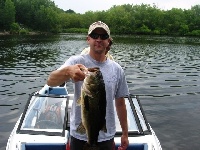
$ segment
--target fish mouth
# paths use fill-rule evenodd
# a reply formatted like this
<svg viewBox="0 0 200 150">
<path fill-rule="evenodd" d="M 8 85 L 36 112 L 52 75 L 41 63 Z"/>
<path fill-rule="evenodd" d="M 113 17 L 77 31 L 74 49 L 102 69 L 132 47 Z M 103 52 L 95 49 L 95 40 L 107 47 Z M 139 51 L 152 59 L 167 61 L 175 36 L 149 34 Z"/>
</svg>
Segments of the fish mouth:
<svg viewBox="0 0 200 150">
<path fill-rule="evenodd" d="M 86 77 L 94 73 L 95 72 L 99 71 L 100 69 L 97 67 L 93 67 L 95 68 L 80 68 L 80 69 L 86 76 Z"/>
<path fill-rule="evenodd" d="M 91 72 L 95 72 L 101 70 L 97 67 L 93 67 L 95 68 L 88 68 L 88 71 Z"/>
</svg>

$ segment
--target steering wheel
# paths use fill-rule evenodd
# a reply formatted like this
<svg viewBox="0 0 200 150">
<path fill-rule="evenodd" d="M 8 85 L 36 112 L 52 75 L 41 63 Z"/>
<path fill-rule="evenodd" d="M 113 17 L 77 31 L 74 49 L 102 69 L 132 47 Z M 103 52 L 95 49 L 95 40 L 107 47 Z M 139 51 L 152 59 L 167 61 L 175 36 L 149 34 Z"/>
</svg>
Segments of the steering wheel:
<svg viewBox="0 0 200 150">
<path fill-rule="evenodd" d="M 61 129 L 61 126 L 58 124 L 50 120 L 41 120 L 39 121 L 35 124 L 36 129 L 37 128 L 42 129 Z"/>
</svg>

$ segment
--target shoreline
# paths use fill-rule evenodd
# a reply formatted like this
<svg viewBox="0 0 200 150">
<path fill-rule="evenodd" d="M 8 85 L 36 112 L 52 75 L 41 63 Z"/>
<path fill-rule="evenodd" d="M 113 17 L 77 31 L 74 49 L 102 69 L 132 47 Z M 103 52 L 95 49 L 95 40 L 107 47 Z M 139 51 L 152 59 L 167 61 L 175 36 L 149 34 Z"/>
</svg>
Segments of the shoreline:
<svg viewBox="0 0 200 150">
<path fill-rule="evenodd" d="M 10 33 L 6 31 L 2 32 L 0 32 L 0 35 L 10 35 Z"/>
<path fill-rule="evenodd" d="M 9 32 L 5 31 L 4 32 L 0 32 L 0 36 L 9 35 L 38 35 L 45 34 L 49 34 L 49 33 L 35 32 L 29 32 L 25 34 L 18 34 L 20 33 L 16 34 L 13 34 Z"/>
</svg>

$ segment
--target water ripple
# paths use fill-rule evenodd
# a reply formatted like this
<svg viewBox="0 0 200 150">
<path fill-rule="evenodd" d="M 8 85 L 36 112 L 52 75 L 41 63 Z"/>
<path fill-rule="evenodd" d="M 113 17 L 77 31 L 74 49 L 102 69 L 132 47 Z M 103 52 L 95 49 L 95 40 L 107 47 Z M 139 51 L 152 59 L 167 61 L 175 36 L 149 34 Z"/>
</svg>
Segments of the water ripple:
<svg viewBox="0 0 200 150">
<path fill-rule="evenodd" d="M 175 124 L 176 120 L 186 125 L 189 121 L 197 125 L 200 121 L 196 115 L 199 111 L 196 106 L 200 106 L 199 100 L 200 94 L 200 50 L 200 39 L 187 37 L 162 37 L 140 36 L 113 36 L 114 42 L 110 52 L 118 63 L 124 68 L 128 85 L 131 93 L 140 96 L 148 117 L 153 126 L 158 134 L 161 141 L 166 149 L 170 149 L 174 145 L 165 142 L 173 139 L 178 145 L 182 145 L 184 139 L 180 139 L 174 133 L 176 128 L 180 129 L 181 125 Z M 28 98 L 28 94 L 39 90 L 46 82 L 48 76 L 51 71 L 57 69 L 67 59 L 72 55 L 79 54 L 84 48 L 88 46 L 85 40 L 85 35 L 65 34 L 54 36 L 18 36 L 0 37 L 0 47 L 1 51 L 0 56 L 0 105 L 1 111 L 0 116 L 0 120 L 5 126 L 0 126 L 0 130 L 2 134 L 6 131 L 11 131 Z M 178 134 L 179 136 L 187 131 L 187 137 L 193 133 L 186 128 L 182 127 L 183 132 Z M 186 116 L 185 109 L 187 113 L 193 115 L 195 119 Z M 68 86 L 69 92 L 73 92 L 71 83 Z M 189 141 L 195 140 L 195 137 L 190 137 Z M 179 119 L 184 116 L 186 121 Z M 4 143 L 8 139 L 4 139 Z M 165 132 L 170 130 L 171 132 Z M 199 131 L 198 127 L 196 130 Z"/>
</svg>

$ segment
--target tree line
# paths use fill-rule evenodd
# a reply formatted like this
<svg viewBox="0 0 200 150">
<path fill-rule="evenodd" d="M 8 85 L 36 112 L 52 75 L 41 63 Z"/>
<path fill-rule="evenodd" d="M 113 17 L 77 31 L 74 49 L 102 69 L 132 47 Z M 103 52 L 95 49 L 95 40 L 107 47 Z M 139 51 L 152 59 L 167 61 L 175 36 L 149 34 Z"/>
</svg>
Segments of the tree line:
<svg viewBox="0 0 200 150">
<path fill-rule="evenodd" d="M 66 32 L 75 32 L 86 33 L 88 28 L 91 23 L 100 20 L 108 24 L 111 30 L 112 34 L 144 34 L 167 35 L 178 35 L 185 36 L 189 35 L 196 36 L 200 36 L 200 5 L 193 6 L 189 9 L 183 9 L 173 8 L 170 10 L 161 10 L 155 5 L 152 6 L 148 4 L 134 5 L 129 4 L 119 5 L 114 5 L 109 9 L 105 11 L 88 11 L 83 14 L 77 13 L 70 9 L 70 10 L 65 11 L 57 7 L 53 1 L 49 0 L 0 0 L 0 31 L 9 31 L 12 33 L 24 33 L 32 31 L 43 32 L 51 32 L 55 33 Z"/>
</svg>

